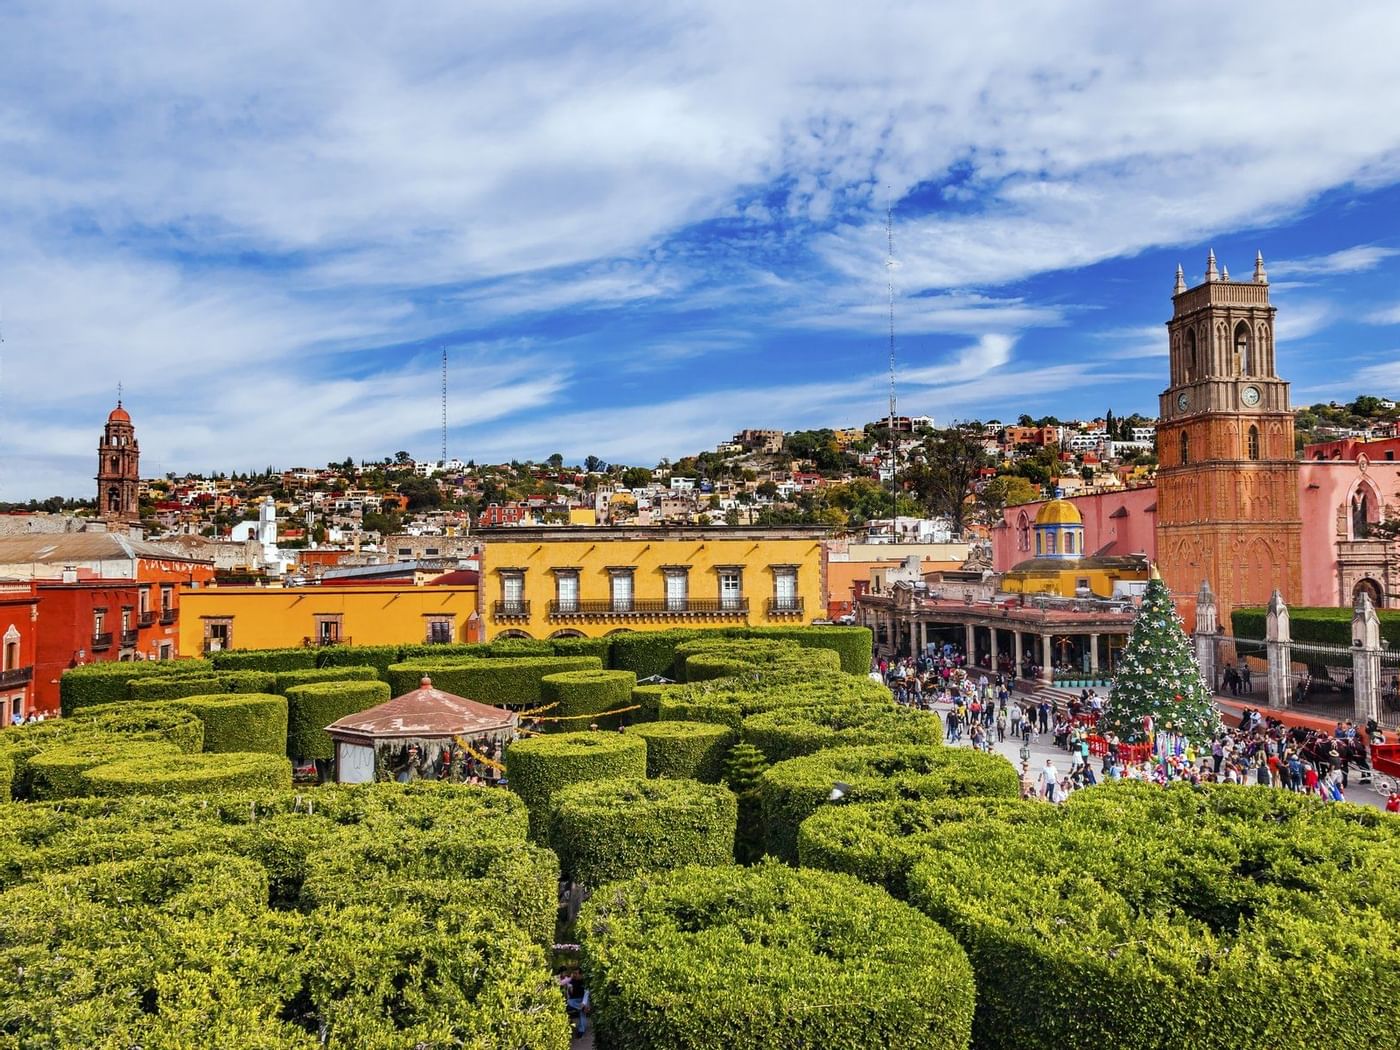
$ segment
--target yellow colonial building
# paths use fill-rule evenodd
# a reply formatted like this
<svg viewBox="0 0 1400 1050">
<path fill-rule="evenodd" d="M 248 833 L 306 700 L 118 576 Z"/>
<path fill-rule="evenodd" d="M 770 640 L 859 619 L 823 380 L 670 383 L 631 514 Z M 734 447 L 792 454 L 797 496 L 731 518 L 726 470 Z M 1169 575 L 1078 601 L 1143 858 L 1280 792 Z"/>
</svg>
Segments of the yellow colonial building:
<svg viewBox="0 0 1400 1050">
<path fill-rule="evenodd" d="M 277 648 L 324 644 L 395 645 L 476 640 L 478 624 L 478 587 L 398 584 L 362 585 L 313 585 L 298 587 L 211 587 L 182 591 L 180 598 L 181 609 L 179 651 L 181 656 L 199 656 L 213 650 Z"/>
<path fill-rule="evenodd" d="M 487 641 L 503 636 L 536 638 L 605 635 L 621 631 L 662 629 L 679 626 L 708 627 L 804 624 L 825 617 L 824 540 L 829 530 L 823 527 L 616 527 L 602 528 L 549 527 L 495 529 L 482 534 L 481 599 Z"/>
<path fill-rule="evenodd" d="M 1000 579 L 1000 591 L 1012 594 L 1110 598 L 1115 596 L 1116 585 L 1121 581 L 1146 583 L 1152 568 L 1145 554 L 1089 554 L 1084 547 L 1084 526 L 1080 512 L 1074 504 L 1064 499 L 1054 499 L 1043 505 L 1037 515 L 1034 527 L 1034 557 L 1017 564 Z"/>
</svg>

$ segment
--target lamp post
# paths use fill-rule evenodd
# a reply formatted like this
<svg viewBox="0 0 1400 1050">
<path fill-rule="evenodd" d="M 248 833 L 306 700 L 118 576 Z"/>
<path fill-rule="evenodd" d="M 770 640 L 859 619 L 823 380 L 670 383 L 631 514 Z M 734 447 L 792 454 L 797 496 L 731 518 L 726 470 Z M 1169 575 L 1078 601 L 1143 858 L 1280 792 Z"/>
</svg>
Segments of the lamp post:
<svg viewBox="0 0 1400 1050">
<path fill-rule="evenodd" d="M 1019 750 L 1019 756 L 1023 765 L 1028 765 L 1031 756 L 1031 752 L 1028 744 L 1023 743 Z"/>
</svg>

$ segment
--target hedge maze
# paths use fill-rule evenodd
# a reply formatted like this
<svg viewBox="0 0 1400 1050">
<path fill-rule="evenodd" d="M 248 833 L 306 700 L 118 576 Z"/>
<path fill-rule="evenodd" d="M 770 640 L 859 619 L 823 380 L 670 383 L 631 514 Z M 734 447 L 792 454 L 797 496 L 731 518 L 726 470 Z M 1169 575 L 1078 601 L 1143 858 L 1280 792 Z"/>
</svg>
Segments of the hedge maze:
<svg viewBox="0 0 1400 1050">
<path fill-rule="evenodd" d="M 1062 807 L 1020 801 L 1018 773 L 1002 758 L 944 745 L 936 715 L 897 708 L 885 687 L 867 678 L 871 640 L 865 629 L 819 628 L 764 631 L 672 631 L 504 644 L 217 654 L 213 663 L 99 665 L 64 677 L 64 719 L 0 732 L 0 781 L 17 801 L 0 803 L 0 957 L 8 988 L 0 1003 L 0 1046 L 472 1047 L 478 1050 L 563 1050 L 572 1043 L 549 952 L 556 941 L 578 942 L 602 1050 L 904 1050 L 1133 1047 L 1390 1046 L 1400 1023 L 1400 821 L 1381 813 L 1248 788 L 1112 785 L 1077 793 Z M 440 688 L 519 709 L 534 730 L 505 749 L 506 790 L 434 783 L 290 788 L 290 760 L 329 757 L 325 724 L 415 687 L 425 674 Z M 589 898 L 574 923 L 558 906 L 561 878 Z"/>
</svg>

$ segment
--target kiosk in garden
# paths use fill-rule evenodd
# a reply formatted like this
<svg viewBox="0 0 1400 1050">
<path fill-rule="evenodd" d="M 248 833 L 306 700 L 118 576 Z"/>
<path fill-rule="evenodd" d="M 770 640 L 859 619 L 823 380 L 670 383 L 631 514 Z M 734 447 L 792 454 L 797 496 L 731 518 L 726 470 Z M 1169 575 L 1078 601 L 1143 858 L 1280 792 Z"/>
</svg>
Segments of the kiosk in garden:
<svg viewBox="0 0 1400 1050">
<path fill-rule="evenodd" d="M 515 712 L 487 705 L 433 688 L 430 677 L 422 678 L 420 688 L 372 708 L 337 720 L 326 728 L 336 746 L 336 778 L 339 783 L 367 783 L 379 779 L 444 779 L 464 753 L 462 741 L 480 754 L 483 748 L 498 750 L 517 734 L 518 717 Z"/>
</svg>

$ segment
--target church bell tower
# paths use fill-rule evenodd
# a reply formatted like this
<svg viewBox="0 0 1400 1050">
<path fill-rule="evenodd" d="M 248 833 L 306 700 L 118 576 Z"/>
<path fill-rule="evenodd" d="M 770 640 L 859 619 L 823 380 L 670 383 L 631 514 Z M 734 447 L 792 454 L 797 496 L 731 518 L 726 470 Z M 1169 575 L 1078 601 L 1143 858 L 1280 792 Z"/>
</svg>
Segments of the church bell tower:
<svg viewBox="0 0 1400 1050">
<path fill-rule="evenodd" d="M 109 415 L 98 450 L 98 510 L 101 517 L 110 523 L 131 524 L 139 521 L 139 448 L 129 413 L 123 408 L 120 400 Z"/>
<path fill-rule="evenodd" d="M 1293 419 L 1287 384 L 1276 372 L 1274 334 L 1276 309 L 1271 305 L 1262 255 L 1257 256 L 1251 280 L 1233 281 L 1210 252 L 1204 283 L 1189 289 L 1178 266 L 1169 331 L 1170 383 L 1159 399 L 1156 549 L 1163 579 L 1175 596 L 1194 595 L 1205 579 L 1218 597 L 1222 619 L 1235 607 L 1266 605 L 1275 587 L 1289 603 L 1301 600 L 1301 528 Z"/>
</svg>

